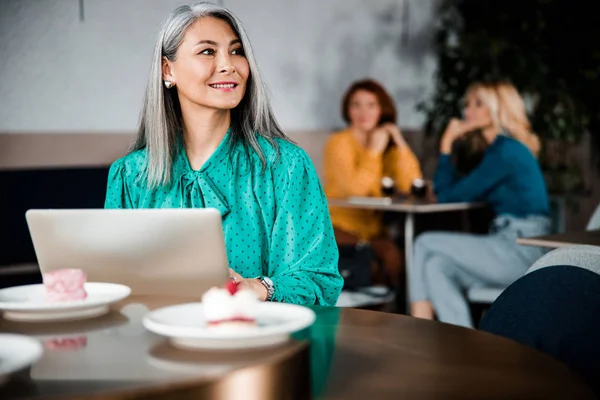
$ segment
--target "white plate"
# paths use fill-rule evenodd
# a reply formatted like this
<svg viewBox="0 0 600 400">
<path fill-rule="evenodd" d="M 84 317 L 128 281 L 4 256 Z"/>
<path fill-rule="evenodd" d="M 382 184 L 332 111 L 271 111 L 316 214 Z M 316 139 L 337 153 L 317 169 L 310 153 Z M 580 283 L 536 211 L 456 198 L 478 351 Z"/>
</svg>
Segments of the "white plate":
<svg viewBox="0 0 600 400">
<path fill-rule="evenodd" d="M 273 346 L 281 344 L 288 341 L 291 333 L 296 332 L 312 325 L 316 317 L 314 312 L 310 309 L 302 306 L 280 303 L 267 303 L 259 303 L 257 310 L 257 320 L 258 326 L 245 329 L 241 328 L 229 331 L 218 330 L 207 328 L 202 303 L 191 303 L 172 306 L 155 310 L 144 317 L 143 324 L 149 330 L 157 334 L 168 337 L 175 346 L 183 348 L 208 349 L 244 349 Z"/>
<path fill-rule="evenodd" d="M 43 353 L 43 348 L 40 342 L 27 336 L 21 335 L 0 333 L 0 383 L 8 379 L 11 374 L 21 371 L 29 367 L 38 361 L 41 357 Z"/>
<path fill-rule="evenodd" d="M 94 317 L 105 314 L 109 311 L 110 304 L 121 300 L 129 296 L 131 289 L 127 286 L 118 284 L 89 282 L 83 285 L 88 295 L 86 299 L 68 302 L 61 302 L 51 303 L 45 301 L 45 288 L 43 284 L 19 286 L 0 290 L 0 310 L 4 312 L 4 317 L 11 320 L 22 321 L 46 321 L 69 320 Z"/>
</svg>

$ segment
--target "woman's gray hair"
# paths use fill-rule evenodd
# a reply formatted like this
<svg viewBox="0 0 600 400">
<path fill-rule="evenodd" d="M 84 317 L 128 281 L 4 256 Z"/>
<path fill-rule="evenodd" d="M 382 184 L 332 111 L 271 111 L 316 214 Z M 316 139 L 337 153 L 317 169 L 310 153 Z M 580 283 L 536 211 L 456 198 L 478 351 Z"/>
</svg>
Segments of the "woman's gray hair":
<svg viewBox="0 0 600 400">
<path fill-rule="evenodd" d="M 178 49 L 188 28 L 202 17 L 212 17 L 226 21 L 241 41 L 249 66 L 250 72 L 245 94 L 239 105 L 231 111 L 231 145 L 241 142 L 248 152 L 252 148 L 257 154 L 265 168 L 265 158 L 256 136 L 262 136 L 278 149 L 274 138 L 288 139 L 275 118 L 261 77 L 256 63 L 249 39 L 239 19 L 226 8 L 210 3 L 198 3 L 190 6 L 181 6 L 172 11 L 163 22 L 154 50 L 152 63 L 139 123 L 137 138 L 132 151 L 146 148 L 146 177 L 148 186 L 153 187 L 168 184 L 171 178 L 170 173 L 172 161 L 177 153 L 183 125 L 180 106 L 177 91 L 168 89 L 164 86 L 162 76 L 162 56 L 173 62 L 176 58 Z"/>
</svg>

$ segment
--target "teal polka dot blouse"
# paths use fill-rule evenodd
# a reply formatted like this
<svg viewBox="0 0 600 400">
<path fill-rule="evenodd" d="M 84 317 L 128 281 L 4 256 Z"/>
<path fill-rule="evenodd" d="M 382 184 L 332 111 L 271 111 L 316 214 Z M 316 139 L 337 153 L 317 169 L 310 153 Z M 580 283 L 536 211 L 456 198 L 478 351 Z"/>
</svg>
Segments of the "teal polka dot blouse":
<svg viewBox="0 0 600 400">
<path fill-rule="evenodd" d="M 266 170 L 254 152 L 246 152 L 242 144 L 233 144 L 228 133 L 215 151 L 200 170 L 192 170 L 183 145 L 173 158 L 170 184 L 153 189 L 147 187 L 143 179 L 146 155 L 145 150 L 138 150 L 116 161 L 110 168 L 105 208 L 156 208 L 213 207 L 221 212 L 228 257 L 231 268 L 247 279 L 262 275 L 273 279 L 275 290 L 272 300 L 305 305 L 335 305 L 344 282 L 337 269 L 338 253 L 324 193 L 311 161 L 303 150 L 291 143 L 276 138 L 280 153 L 278 158 L 276 149 L 261 136 L 258 140 L 266 158 Z"/>
</svg>

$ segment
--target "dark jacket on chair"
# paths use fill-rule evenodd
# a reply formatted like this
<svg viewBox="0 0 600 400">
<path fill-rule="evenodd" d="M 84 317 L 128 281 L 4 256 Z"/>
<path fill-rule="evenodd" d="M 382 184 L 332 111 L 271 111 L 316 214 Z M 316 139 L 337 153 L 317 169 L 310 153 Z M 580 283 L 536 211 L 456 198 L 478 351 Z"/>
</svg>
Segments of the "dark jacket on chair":
<svg viewBox="0 0 600 400">
<path fill-rule="evenodd" d="M 540 269 L 523 276 L 503 292 L 483 318 L 480 329 L 495 334 L 509 338 L 548 354 L 567 365 L 574 371 L 578 373 L 592 386 L 596 393 L 600 396 L 600 275 L 579 267 L 560 265 Z"/>
</svg>

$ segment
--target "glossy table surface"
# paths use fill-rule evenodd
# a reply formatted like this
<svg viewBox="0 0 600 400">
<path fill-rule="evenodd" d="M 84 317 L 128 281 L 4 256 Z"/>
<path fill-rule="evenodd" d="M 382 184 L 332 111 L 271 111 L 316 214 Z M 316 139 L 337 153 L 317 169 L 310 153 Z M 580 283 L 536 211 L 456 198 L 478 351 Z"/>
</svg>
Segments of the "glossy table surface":
<svg viewBox="0 0 600 400">
<path fill-rule="evenodd" d="M 336 399 L 362 398 L 385 399 L 389 398 L 434 399 L 528 398 L 563 399 L 594 398 L 589 388 L 563 365 L 543 354 L 514 342 L 482 332 L 394 314 L 353 309 L 314 307 L 318 319 L 311 328 L 295 334 L 293 340 L 282 346 L 262 350 L 217 352 L 181 350 L 171 346 L 166 340 L 145 330 L 140 320 L 150 310 L 172 304 L 195 301 L 189 298 L 157 296 L 133 296 L 116 305 L 110 314 L 93 319 L 59 323 L 29 323 L 0 320 L 0 331 L 26 334 L 39 339 L 45 344 L 45 354 L 37 364 L 0 388 L 0 398 L 79 398 L 112 399 L 242 398 L 247 399 L 308 398 L 312 392 L 315 398 Z"/>
</svg>

